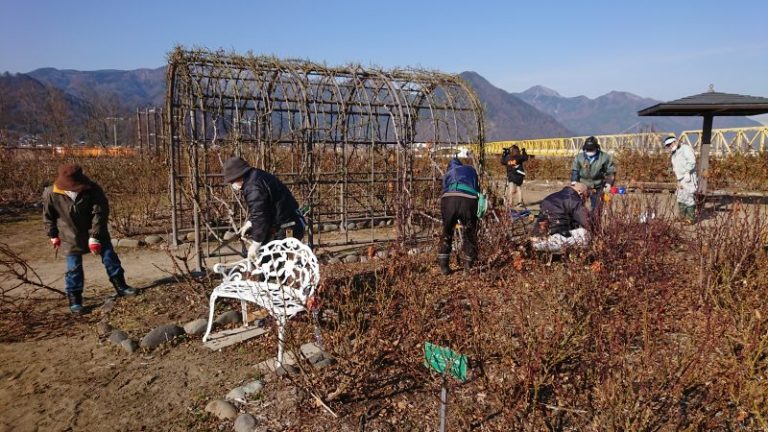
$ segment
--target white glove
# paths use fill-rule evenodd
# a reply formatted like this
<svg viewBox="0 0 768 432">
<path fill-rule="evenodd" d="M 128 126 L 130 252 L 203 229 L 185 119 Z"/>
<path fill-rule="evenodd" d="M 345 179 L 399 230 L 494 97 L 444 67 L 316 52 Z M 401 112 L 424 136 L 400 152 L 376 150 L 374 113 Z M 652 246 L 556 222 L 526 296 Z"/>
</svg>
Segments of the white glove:
<svg viewBox="0 0 768 432">
<path fill-rule="evenodd" d="M 250 220 L 248 220 L 240 229 L 238 232 L 239 236 L 241 237 L 245 236 L 246 232 L 252 227 L 252 224 Z"/>
<path fill-rule="evenodd" d="M 247 258 L 252 261 L 256 261 L 261 253 L 259 251 L 261 246 L 261 242 L 252 242 L 250 246 L 249 247 L 247 254 Z"/>
</svg>

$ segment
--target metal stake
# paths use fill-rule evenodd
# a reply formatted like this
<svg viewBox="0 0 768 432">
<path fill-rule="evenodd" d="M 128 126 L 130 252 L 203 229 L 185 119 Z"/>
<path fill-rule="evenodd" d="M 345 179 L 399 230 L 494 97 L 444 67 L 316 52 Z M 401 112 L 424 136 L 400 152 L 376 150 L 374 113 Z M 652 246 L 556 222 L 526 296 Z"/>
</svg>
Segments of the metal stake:
<svg viewBox="0 0 768 432">
<path fill-rule="evenodd" d="M 446 418 L 447 393 L 447 389 L 445 384 L 445 380 L 443 380 L 440 397 L 440 411 L 439 418 L 440 416 L 440 421 L 439 432 L 445 432 Z"/>
</svg>

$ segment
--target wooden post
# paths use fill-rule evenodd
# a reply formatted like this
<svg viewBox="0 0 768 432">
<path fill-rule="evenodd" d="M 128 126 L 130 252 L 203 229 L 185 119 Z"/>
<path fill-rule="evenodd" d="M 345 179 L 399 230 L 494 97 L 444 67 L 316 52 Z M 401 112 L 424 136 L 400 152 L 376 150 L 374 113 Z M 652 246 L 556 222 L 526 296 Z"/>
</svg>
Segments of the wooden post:
<svg viewBox="0 0 768 432">
<path fill-rule="evenodd" d="M 141 124 L 140 111 L 138 107 L 137 106 L 136 110 L 137 133 L 139 150 L 140 150 L 140 157 L 143 157 L 142 153 L 143 149 L 142 129 Z"/>
<path fill-rule="evenodd" d="M 153 111 L 153 143 L 156 155 L 157 154 L 165 151 L 165 142 L 162 138 L 163 117 L 163 113 L 162 108 L 154 108 Z"/>
<path fill-rule="evenodd" d="M 201 217 L 200 192 L 201 186 L 199 182 L 200 176 L 200 171 L 198 151 L 199 142 L 198 140 L 199 132 L 197 124 L 197 117 L 195 109 L 194 96 L 190 94 L 190 99 L 188 103 L 190 119 L 190 130 L 191 142 L 189 146 L 191 150 L 189 155 L 191 159 L 190 164 L 190 175 L 192 182 L 192 189 L 191 198 L 193 206 L 193 225 L 195 237 L 194 241 L 194 245 L 196 257 L 196 272 L 202 272 L 203 268 L 202 246 Z"/>
<path fill-rule="evenodd" d="M 699 186 L 699 193 L 705 195 L 707 191 L 707 179 L 709 167 L 709 160 L 711 141 L 713 118 L 713 114 L 708 113 L 704 115 L 701 146 L 698 168 Z"/>
<path fill-rule="evenodd" d="M 152 151 L 151 144 L 151 137 L 149 117 L 149 109 L 145 107 L 144 112 L 144 121 L 145 129 L 144 127 L 146 138 L 146 148 L 142 150 L 142 152 L 146 151 L 148 154 Z"/>
</svg>

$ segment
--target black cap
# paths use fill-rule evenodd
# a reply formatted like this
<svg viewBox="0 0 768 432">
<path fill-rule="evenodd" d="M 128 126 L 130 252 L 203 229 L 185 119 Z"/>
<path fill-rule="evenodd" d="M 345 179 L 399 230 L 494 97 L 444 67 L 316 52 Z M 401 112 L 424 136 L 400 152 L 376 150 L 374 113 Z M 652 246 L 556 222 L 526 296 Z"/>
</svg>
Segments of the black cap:
<svg viewBox="0 0 768 432">
<path fill-rule="evenodd" d="M 599 146 L 598 141 L 594 136 L 589 136 L 585 141 L 583 146 L 583 150 L 586 151 L 597 151 Z"/>
<path fill-rule="evenodd" d="M 225 183 L 231 183 L 246 174 L 252 167 L 243 159 L 239 157 L 233 157 L 228 159 L 224 162 L 222 175 Z"/>
</svg>

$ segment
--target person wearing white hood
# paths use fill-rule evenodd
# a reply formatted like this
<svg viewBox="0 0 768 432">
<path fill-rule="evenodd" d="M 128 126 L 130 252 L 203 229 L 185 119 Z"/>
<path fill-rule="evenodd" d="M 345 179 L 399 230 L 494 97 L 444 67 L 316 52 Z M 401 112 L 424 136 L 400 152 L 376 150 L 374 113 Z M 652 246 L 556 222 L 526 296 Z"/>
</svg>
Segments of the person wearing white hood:
<svg viewBox="0 0 768 432">
<path fill-rule="evenodd" d="M 696 172 L 696 159 L 693 151 L 689 145 L 682 144 L 675 136 L 670 136 L 664 139 L 664 147 L 671 152 L 671 160 L 672 166 L 677 182 L 676 198 L 680 215 L 691 223 L 696 223 L 696 204 L 695 197 L 698 187 L 698 178 Z"/>
</svg>

